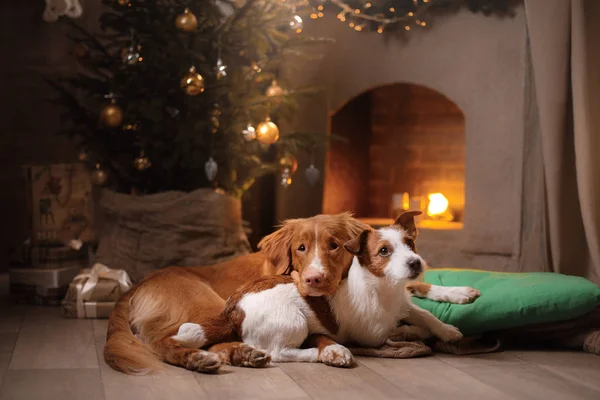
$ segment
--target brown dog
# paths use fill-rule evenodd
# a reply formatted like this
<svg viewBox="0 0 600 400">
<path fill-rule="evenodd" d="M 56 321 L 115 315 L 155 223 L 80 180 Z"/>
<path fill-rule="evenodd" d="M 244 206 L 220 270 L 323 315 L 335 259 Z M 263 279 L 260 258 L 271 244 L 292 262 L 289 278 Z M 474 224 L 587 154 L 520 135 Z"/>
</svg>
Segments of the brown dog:
<svg viewBox="0 0 600 400">
<path fill-rule="evenodd" d="M 219 316 L 224 307 L 225 299 L 238 287 L 262 276 L 286 273 L 294 269 L 300 274 L 302 281 L 299 287 L 304 295 L 318 295 L 335 292 L 342 278 L 341 271 L 349 269 L 353 256 L 343 249 L 342 245 L 368 227 L 346 213 L 337 215 L 319 215 L 311 218 L 286 221 L 282 228 L 262 240 L 259 244 L 261 251 L 212 266 L 187 268 L 169 267 L 152 274 L 120 299 L 110 317 L 104 354 L 106 363 L 118 371 L 133 374 L 140 374 L 163 368 L 164 362 L 203 372 L 214 371 L 220 367 L 220 359 L 216 354 L 196 349 L 182 348 L 171 338 L 178 330 L 179 326 L 188 321 L 203 321 Z M 244 365 L 249 362 L 260 362 L 261 354 L 253 354 L 243 347 L 234 349 L 236 353 L 232 355 L 234 365 Z M 292 246 L 301 239 L 310 245 L 310 251 L 302 254 L 292 250 Z M 225 332 L 222 342 L 229 342 L 235 339 Z"/>
</svg>

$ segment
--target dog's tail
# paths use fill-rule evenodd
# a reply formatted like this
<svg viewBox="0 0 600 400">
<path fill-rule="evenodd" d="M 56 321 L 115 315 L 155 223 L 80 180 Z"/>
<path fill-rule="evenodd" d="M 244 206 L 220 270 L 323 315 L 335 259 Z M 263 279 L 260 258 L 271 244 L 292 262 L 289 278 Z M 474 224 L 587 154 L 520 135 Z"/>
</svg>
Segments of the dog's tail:
<svg viewBox="0 0 600 400">
<path fill-rule="evenodd" d="M 130 326 L 130 302 L 135 290 L 135 288 L 119 299 L 109 319 L 106 343 L 104 349 L 104 358 L 106 363 L 115 370 L 134 375 L 143 375 L 155 370 L 159 370 L 164 369 L 164 365 L 160 360 L 151 347 L 145 344 L 134 335 Z"/>
</svg>

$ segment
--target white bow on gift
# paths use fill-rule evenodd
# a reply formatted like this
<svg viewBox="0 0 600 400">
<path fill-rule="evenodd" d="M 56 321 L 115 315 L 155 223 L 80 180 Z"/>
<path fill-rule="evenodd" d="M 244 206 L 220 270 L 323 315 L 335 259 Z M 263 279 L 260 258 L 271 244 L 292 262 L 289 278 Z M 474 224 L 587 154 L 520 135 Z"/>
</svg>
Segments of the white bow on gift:
<svg viewBox="0 0 600 400">
<path fill-rule="evenodd" d="M 100 279 L 106 279 L 118 282 L 122 293 L 126 292 L 132 287 L 132 283 L 125 270 L 110 269 L 105 264 L 95 263 L 91 269 L 85 269 L 73 279 L 76 284 L 78 294 L 77 301 L 77 312 L 79 317 L 85 316 L 85 311 L 84 302 L 89 301 L 94 290 Z"/>
<path fill-rule="evenodd" d="M 56 22 L 60 16 L 65 15 L 72 18 L 77 18 L 81 16 L 82 12 L 82 8 L 78 0 L 45 0 L 46 6 L 43 16 L 44 21 L 49 22 Z"/>
</svg>

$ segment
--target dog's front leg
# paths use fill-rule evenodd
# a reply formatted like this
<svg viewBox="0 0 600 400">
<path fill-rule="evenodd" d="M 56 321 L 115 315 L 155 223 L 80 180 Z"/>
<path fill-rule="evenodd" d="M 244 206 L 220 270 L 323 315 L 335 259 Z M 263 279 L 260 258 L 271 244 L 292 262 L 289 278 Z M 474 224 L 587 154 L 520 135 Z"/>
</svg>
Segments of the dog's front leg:
<svg viewBox="0 0 600 400">
<path fill-rule="evenodd" d="M 310 336 L 304 343 L 305 346 L 316 348 L 318 349 L 318 361 L 330 366 L 341 367 L 351 367 L 354 363 L 354 359 L 349 349 L 337 343 L 328 336 L 321 334 L 316 334 Z"/>
<path fill-rule="evenodd" d="M 441 321 L 428 311 L 420 308 L 415 305 L 411 304 L 409 306 L 409 316 L 403 319 L 409 323 L 416 326 L 429 329 L 433 334 L 445 342 L 457 341 L 463 337 L 462 333 L 454 326 L 446 324 Z"/>
<path fill-rule="evenodd" d="M 456 304 L 466 304 L 474 302 L 480 295 L 479 290 L 466 286 L 438 286 L 423 282 L 412 282 L 407 285 L 407 290 L 416 297 L 425 298 L 435 301 L 442 302 L 446 302 Z"/>
</svg>

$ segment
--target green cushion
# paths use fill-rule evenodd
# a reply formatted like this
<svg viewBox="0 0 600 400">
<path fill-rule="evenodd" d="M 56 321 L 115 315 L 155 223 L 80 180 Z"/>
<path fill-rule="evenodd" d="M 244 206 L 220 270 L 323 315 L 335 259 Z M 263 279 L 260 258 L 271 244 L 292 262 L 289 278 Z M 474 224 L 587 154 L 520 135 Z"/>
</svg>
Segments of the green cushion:
<svg viewBox="0 0 600 400">
<path fill-rule="evenodd" d="M 538 323 L 563 321 L 584 315 L 596 307 L 600 301 L 600 287 L 587 279 L 554 273 L 504 273 L 475 270 L 453 269 L 431 269 L 426 272 L 424 281 L 435 285 L 446 286 L 470 286 L 481 291 L 481 296 L 471 304 L 456 304 L 442 303 L 426 299 L 412 298 L 415 304 L 431 312 L 444 322 L 458 327 L 464 335 L 468 335 Z"/>
</svg>

